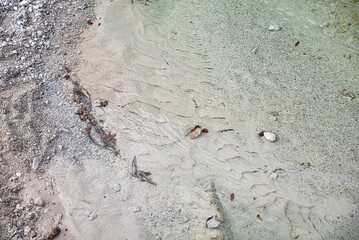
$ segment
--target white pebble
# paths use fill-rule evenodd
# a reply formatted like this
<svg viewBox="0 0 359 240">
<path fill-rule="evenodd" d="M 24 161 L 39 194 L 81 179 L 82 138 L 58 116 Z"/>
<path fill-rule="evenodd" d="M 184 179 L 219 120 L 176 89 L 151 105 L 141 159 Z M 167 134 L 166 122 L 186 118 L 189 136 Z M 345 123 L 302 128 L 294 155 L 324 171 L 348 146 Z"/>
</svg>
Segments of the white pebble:
<svg viewBox="0 0 359 240">
<path fill-rule="evenodd" d="M 40 163 L 40 162 L 39 158 L 34 157 L 36 158 L 33 159 L 32 168 L 35 172 L 38 168 Z"/>
<path fill-rule="evenodd" d="M 270 180 L 274 180 L 278 178 L 279 175 L 277 173 L 273 172 L 272 172 L 269 178 Z"/>
<path fill-rule="evenodd" d="M 34 205 L 37 206 L 41 207 L 45 206 L 45 204 L 42 198 L 40 197 L 36 198 L 34 201 Z"/>
<path fill-rule="evenodd" d="M 214 217 L 208 221 L 207 224 L 208 228 L 213 229 L 219 227 L 220 223 L 220 222 L 215 219 L 215 217 Z"/>
<path fill-rule="evenodd" d="M 264 132 L 264 137 L 267 141 L 271 142 L 275 142 L 276 140 L 276 135 L 270 132 Z"/>
<path fill-rule="evenodd" d="M 277 31 L 281 30 L 281 27 L 275 24 L 274 25 L 270 25 L 268 28 L 269 31 Z"/>
</svg>

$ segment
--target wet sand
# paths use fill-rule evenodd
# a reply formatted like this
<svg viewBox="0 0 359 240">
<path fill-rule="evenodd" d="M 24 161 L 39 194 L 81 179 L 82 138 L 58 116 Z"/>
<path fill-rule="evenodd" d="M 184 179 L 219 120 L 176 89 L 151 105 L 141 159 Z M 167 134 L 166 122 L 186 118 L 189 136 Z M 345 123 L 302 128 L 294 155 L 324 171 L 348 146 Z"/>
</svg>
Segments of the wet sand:
<svg viewBox="0 0 359 240">
<path fill-rule="evenodd" d="M 67 160 L 59 159 L 51 171 L 57 181 L 63 205 L 71 216 L 67 224 L 72 232 L 81 239 L 153 239 L 157 236 L 163 239 L 288 239 L 292 238 L 307 239 L 358 239 L 358 180 L 359 155 L 358 94 L 358 49 L 354 43 L 329 38 L 334 29 L 324 23 L 330 20 L 330 7 L 322 3 L 292 4 L 286 1 L 266 2 L 222 2 L 210 3 L 202 1 L 133 1 L 101 1 L 96 9 L 97 19 L 84 35 L 84 40 L 80 45 L 79 65 L 75 77 L 90 93 L 96 106 L 106 99 L 110 103 L 105 107 L 95 107 L 95 116 L 103 122 L 106 129 L 116 133 L 122 157 L 109 162 L 91 159 L 91 156 L 82 159 L 84 166 L 81 170 L 68 168 L 66 172 L 60 171 Z M 131 163 L 136 155 L 139 170 L 149 171 L 155 186 L 131 177 Z M 200 125 L 210 130 L 194 140 L 185 135 L 186 129 Z M 277 137 L 276 142 L 269 142 L 257 135 L 262 131 L 273 132 Z M 97 217 L 89 222 L 84 210 L 95 212 Z M 274 24 L 280 26 L 280 31 L 269 31 L 268 27 Z M 216 215 L 210 226 L 205 228 L 206 220 Z M 116 191 L 119 183 L 122 189 Z"/>
</svg>

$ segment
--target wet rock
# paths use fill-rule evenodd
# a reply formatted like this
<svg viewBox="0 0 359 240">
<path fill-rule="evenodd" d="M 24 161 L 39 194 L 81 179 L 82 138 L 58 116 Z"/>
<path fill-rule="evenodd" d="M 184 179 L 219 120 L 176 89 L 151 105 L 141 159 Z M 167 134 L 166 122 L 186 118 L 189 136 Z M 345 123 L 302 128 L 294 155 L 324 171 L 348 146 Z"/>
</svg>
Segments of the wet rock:
<svg viewBox="0 0 359 240">
<path fill-rule="evenodd" d="M 45 203 L 41 197 L 39 197 L 34 200 L 34 205 L 37 206 L 41 207 L 45 206 Z"/>
<path fill-rule="evenodd" d="M 276 140 L 276 135 L 270 132 L 264 132 L 263 135 L 264 133 L 264 137 L 267 141 L 271 142 L 275 142 Z"/>
<path fill-rule="evenodd" d="M 274 25 L 270 25 L 268 28 L 269 31 L 280 31 L 281 29 L 281 27 L 275 24 Z"/>
</svg>

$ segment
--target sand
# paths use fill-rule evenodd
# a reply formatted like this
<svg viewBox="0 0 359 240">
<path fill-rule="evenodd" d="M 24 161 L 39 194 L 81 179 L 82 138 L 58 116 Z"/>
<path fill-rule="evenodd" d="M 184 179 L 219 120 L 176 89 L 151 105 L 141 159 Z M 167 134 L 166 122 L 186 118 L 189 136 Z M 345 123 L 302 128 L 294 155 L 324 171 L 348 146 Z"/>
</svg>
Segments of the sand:
<svg viewBox="0 0 359 240">
<path fill-rule="evenodd" d="M 95 105 L 99 106 L 100 101 L 108 100 L 109 106 L 95 108 L 95 117 L 103 122 L 104 128 L 117 134 L 117 146 L 121 152 L 121 159 L 97 159 L 88 155 L 81 158 L 82 167 L 68 166 L 67 159 L 59 157 L 50 170 L 56 180 L 62 203 L 67 212 L 67 224 L 71 233 L 81 239 L 208 239 L 359 239 L 358 222 L 359 113 L 358 44 L 348 39 L 336 39 L 335 28 L 324 23 L 332 21 L 331 6 L 323 2 L 259 1 L 132 1 L 114 1 L 99 1 L 96 11 L 97 17 L 94 23 L 83 35 L 84 39 L 79 46 L 78 65 L 74 76 L 89 92 Z M 139 170 L 150 171 L 154 186 L 131 176 L 131 165 L 135 155 Z M 207 128 L 208 132 L 193 140 L 186 136 L 185 131 L 197 125 Z M 258 135 L 261 131 L 269 131 L 277 136 L 276 142 L 269 142 Z M 280 31 L 269 31 L 268 27 L 275 24 L 281 27 Z M 214 215 L 216 220 L 209 225 L 206 229 L 206 220 Z M 106 150 L 98 150 L 94 152 L 108 156 Z M 97 218 L 89 219 L 92 210 Z"/>
</svg>

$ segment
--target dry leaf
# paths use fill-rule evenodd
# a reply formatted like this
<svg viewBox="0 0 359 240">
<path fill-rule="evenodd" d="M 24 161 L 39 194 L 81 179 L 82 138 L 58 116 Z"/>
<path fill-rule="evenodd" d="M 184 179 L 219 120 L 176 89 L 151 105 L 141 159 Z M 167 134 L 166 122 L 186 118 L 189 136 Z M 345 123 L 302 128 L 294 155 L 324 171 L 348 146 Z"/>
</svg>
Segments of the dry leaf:
<svg viewBox="0 0 359 240">
<path fill-rule="evenodd" d="M 258 134 L 261 138 L 262 137 L 264 136 L 264 132 L 266 131 L 263 131 Z"/>
<path fill-rule="evenodd" d="M 259 215 L 257 215 L 257 218 L 261 221 L 263 221 L 261 216 Z"/>
<path fill-rule="evenodd" d="M 108 105 L 108 101 L 106 100 L 101 102 L 100 103 L 101 107 L 106 107 Z"/>
<path fill-rule="evenodd" d="M 203 128 L 202 131 L 204 133 L 208 133 L 209 132 L 207 128 Z"/>
<path fill-rule="evenodd" d="M 300 41 L 298 41 L 295 43 L 295 47 L 299 45 Z"/>
<path fill-rule="evenodd" d="M 234 193 L 231 193 L 230 198 L 231 201 L 233 201 L 235 197 Z"/>
<path fill-rule="evenodd" d="M 202 129 L 201 126 L 198 125 L 196 126 L 192 129 L 190 131 L 189 135 L 190 139 L 195 139 L 202 133 Z"/>
<path fill-rule="evenodd" d="M 86 22 L 90 25 L 93 25 L 93 22 L 90 20 L 89 20 Z"/>
</svg>

